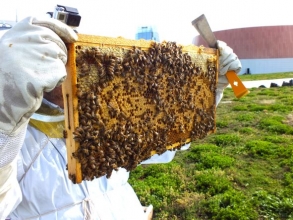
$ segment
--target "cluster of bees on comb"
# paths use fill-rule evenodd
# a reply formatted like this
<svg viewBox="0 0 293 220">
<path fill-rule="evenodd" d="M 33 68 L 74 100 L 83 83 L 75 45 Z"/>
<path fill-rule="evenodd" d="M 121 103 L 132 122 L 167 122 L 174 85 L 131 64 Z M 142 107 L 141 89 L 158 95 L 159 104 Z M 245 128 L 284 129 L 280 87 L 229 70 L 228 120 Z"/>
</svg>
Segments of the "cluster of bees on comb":
<svg viewBox="0 0 293 220">
<path fill-rule="evenodd" d="M 153 42 L 149 48 L 143 49 L 136 47 L 129 48 L 76 45 L 77 96 L 78 100 L 79 125 L 73 133 L 75 141 L 79 143 L 79 148 L 72 154 L 81 164 L 82 180 L 92 180 L 104 175 L 109 178 L 113 170 L 123 167 L 129 171 L 137 167 L 140 162 L 149 158 L 155 153 L 160 154 L 164 153 L 169 146 L 170 150 L 180 149 L 186 143 L 204 137 L 215 130 L 215 99 L 217 75 L 216 61 L 212 59 L 205 59 L 203 64 L 196 64 L 195 60 L 201 55 L 194 55 L 183 52 L 182 47 L 173 42 L 167 42 L 157 43 Z"/>
</svg>

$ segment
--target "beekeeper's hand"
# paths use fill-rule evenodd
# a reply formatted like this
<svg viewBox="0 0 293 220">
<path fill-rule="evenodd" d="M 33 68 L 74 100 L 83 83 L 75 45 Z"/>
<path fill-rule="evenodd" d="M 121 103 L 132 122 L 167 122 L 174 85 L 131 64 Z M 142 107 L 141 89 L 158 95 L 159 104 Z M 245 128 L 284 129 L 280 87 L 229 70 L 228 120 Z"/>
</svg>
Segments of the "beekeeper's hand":
<svg viewBox="0 0 293 220">
<path fill-rule="evenodd" d="M 67 50 L 63 40 L 66 42 L 73 42 L 78 38 L 73 30 L 66 25 L 59 21 L 54 19 L 48 18 L 41 20 L 32 17 L 28 17 L 15 25 L 14 27 L 4 34 L 0 41 L 0 107 L 0 132 L 11 135 L 15 134 L 18 130 L 40 106 L 43 95 L 43 91 L 49 91 L 59 84 L 65 79 L 66 75 L 65 65 L 67 61 Z"/>
<path fill-rule="evenodd" d="M 13 207 L 10 203 L 16 202 L 17 198 L 7 197 L 15 185 L 16 178 L 14 170 L 16 160 L 15 160 L 23 141 L 26 126 L 30 117 L 40 106 L 43 96 L 43 92 L 52 90 L 65 79 L 66 75 L 65 65 L 67 61 L 67 50 L 64 42 L 73 42 L 77 40 L 77 36 L 71 28 L 59 21 L 49 18 L 39 20 L 32 17 L 28 17 L 18 23 L 4 34 L 0 40 L 0 156 L 0 218 L 4 207 L 6 213 L 9 212 L 9 208 Z"/>
<path fill-rule="evenodd" d="M 217 40 L 217 47 L 219 50 L 219 72 L 217 88 L 216 95 L 216 105 L 218 105 L 223 96 L 223 92 L 226 87 L 227 87 L 229 83 L 225 75 L 228 71 L 233 70 L 238 74 L 241 70 L 242 66 L 240 61 L 237 56 L 233 51 L 225 42 Z"/>
</svg>

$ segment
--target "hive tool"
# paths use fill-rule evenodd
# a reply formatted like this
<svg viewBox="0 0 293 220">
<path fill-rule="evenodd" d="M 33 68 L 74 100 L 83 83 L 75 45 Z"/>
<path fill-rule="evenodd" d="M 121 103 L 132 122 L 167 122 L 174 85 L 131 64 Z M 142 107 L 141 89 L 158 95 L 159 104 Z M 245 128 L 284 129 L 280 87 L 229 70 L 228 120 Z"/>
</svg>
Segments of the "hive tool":
<svg viewBox="0 0 293 220">
<path fill-rule="evenodd" d="M 211 29 L 209 24 L 204 14 L 202 14 L 202 15 L 192 21 L 192 25 L 194 26 L 201 36 L 206 42 L 210 48 L 216 48 L 217 50 L 217 40 L 214 34 Z M 250 92 L 249 91 L 244 85 L 237 75 L 235 71 L 227 71 L 226 76 L 236 97 L 240 98 L 248 94 Z"/>
</svg>

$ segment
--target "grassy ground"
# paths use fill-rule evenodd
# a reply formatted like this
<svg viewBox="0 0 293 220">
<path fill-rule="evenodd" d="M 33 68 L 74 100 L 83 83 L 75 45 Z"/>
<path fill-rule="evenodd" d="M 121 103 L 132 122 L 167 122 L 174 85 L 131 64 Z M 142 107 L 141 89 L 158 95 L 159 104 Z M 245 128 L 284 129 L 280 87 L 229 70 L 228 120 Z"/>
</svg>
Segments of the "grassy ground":
<svg viewBox="0 0 293 220">
<path fill-rule="evenodd" d="M 293 72 L 286 72 L 284 73 L 268 74 L 258 74 L 242 75 L 244 74 L 240 75 L 239 74 L 239 78 L 244 81 L 256 80 L 260 80 L 275 79 L 289 78 L 293 78 Z"/>
<path fill-rule="evenodd" d="M 154 219 L 180 219 L 184 220 L 201 219 L 229 219 L 233 220 L 250 219 L 293 219 L 293 123 L 293 87 L 279 87 L 277 88 L 258 88 L 250 89 L 250 94 L 240 99 L 235 99 L 231 89 L 225 89 L 224 97 L 217 109 L 217 132 L 201 140 L 194 142 L 189 150 L 177 152 L 173 161 L 167 164 L 158 164 L 139 167 L 130 174 L 130 182 L 143 205 L 154 204 Z M 270 79 L 279 77 L 275 74 L 270 74 L 264 79 L 264 74 L 258 75 L 245 75 L 243 80 Z M 293 73 L 284 73 L 281 78 L 288 78 L 293 77 Z"/>
</svg>

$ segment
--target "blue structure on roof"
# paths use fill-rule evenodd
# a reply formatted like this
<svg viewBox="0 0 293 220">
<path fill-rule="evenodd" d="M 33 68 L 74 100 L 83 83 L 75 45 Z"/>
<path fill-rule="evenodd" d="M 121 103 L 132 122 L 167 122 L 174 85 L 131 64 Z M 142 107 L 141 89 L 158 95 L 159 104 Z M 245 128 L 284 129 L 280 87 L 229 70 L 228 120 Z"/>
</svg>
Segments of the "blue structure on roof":
<svg viewBox="0 0 293 220">
<path fill-rule="evenodd" d="M 151 40 L 158 42 L 159 42 L 159 37 L 158 33 L 154 27 L 152 26 L 141 26 L 143 27 L 139 27 L 136 34 L 135 39 L 138 40 L 140 39 Z"/>
<path fill-rule="evenodd" d="M 12 28 L 12 25 L 9 24 L 4 22 L 5 21 L 1 22 L 0 20 L 0 30 L 6 30 Z"/>
</svg>

